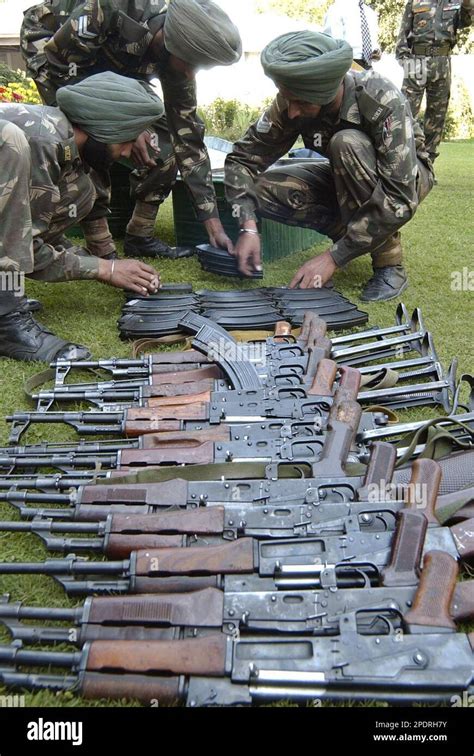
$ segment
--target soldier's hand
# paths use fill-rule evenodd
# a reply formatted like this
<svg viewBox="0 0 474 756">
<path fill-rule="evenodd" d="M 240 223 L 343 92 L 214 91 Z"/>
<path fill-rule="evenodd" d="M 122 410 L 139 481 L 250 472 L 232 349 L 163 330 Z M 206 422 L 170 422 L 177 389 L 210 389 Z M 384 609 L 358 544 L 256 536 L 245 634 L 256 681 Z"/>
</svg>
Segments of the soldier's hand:
<svg viewBox="0 0 474 756">
<path fill-rule="evenodd" d="M 120 260 L 110 261 L 100 259 L 98 279 L 117 288 L 126 289 L 134 292 L 143 296 L 156 293 L 161 286 L 160 274 L 152 267 L 138 260 Z"/>
<path fill-rule="evenodd" d="M 260 236 L 256 234 L 240 233 L 238 241 L 234 248 L 234 254 L 237 258 L 239 271 L 246 276 L 251 276 L 254 272 L 262 270 L 261 257 L 261 245 Z"/>
<path fill-rule="evenodd" d="M 208 235 L 210 244 L 215 247 L 226 249 L 231 255 L 233 252 L 233 243 L 226 233 L 219 218 L 214 218 L 204 222 Z"/>
<path fill-rule="evenodd" d="M 308 261 L 297 271 L 290 284 L 290 288 L 299 288 L 303 289 L 312 288 L 320 288 L 326 284 L 337 269 L 337 267 L 328 249 L 327 251 Z"/>
<path fill-rule="evenodd" d="M 160 151 L 157 142 L 155 145 L 155 140 L 157 139 L 157 135 L 148 131 L 144 131 L 137 139 L 132 149 L 131 158 L 134 163 L 137 167 L 156 167 L 156 160 L 150 156 L 150 149 L 158 155 Z"/>
</svg>

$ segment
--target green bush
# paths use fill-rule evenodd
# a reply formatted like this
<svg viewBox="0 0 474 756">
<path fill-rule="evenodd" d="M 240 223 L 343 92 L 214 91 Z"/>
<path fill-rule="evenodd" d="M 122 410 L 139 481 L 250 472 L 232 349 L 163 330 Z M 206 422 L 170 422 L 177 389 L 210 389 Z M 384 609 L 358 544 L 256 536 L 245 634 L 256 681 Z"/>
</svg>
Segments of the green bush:
<svg viewBox="0 0 474 756">
<path fill-rule="evenodd" d="M 219 137 L 234 142 L 241 138 L 251 124 L 256 121 L 264 110 L 269 107 L 273 98 L 268 96 L 262 103 L 260 107 L 251 106 L 235 99 L 229 100 L 218 98 L 209 105 L 199 109 L 199 114 L 205 124 L 206 130 L 206 135 Z M 448 111 L 443 139 L 448 140 L 474 138 L 474 110 L 468 90 L 462 78 L 456 76 L 453 80 L 450 105 Z M 422 114 L 419 120 L 424 120 Z"/>
<path fill-rule="evenodd" d="M 3 63 L 0 63 L 0 86 L 5 86 L 11 83 L 23 83 L 25 78 L 23 73 L 20 71 L 14 71 L 7 65 Z"/>
<path fill-rule="evenodd" d="M 204 122 L 206 127 L 206 135 L 211 136 L 216 136 L 233 142 L 240 138 L 248 128 L 260 115 L 268 103 L 264 102 L 261 107 L 253 107 L 246 104 L 242 103 L 235 99 L 227 101 L 221 98 L 218 98 L 209 105 L 199 109 L 199 115 Z"/>
<path fill-rule="evenodd" d="M 462 139 L 468 139 L 474 137 L 474 112 L 468 89 L 461 78 L 456 77 L 453 81 L 451 96 L 443 137 L 445 140 Z"/>
</svg>

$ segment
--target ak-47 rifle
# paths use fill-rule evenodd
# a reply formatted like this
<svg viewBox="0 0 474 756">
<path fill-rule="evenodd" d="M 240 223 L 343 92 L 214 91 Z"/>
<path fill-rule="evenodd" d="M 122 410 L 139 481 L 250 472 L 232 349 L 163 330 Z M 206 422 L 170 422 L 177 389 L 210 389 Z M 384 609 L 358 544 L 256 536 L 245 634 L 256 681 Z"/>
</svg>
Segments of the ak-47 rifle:
<svg viewBox="0 0 474 756">
<path fill-rule="evenodd" d="M 222 587 L 226 575 L 241 575 L 271 578 L 278 589 L 303 588 L 359 587 L 379 583 L 382 572 L 384 585 L 412 585 L 417 583 L 422 551 L 441 550 L 461 559 L 472 558 L 474 552 L 473 521 L 465 521 L 449 528 L 439 527 L 427 528 L 427 520 L 421 512 L 402 510 L 398 516 L 398 527 L 394 532 L 356 533 L 343 537 L 335 536 L 282 540 L 261 540 L 242 538 L 226 545 L 201 547 L 189 543 L 189 548 L 169 548 L 140 550 L 132 553 L 127 560 L 95 563 L 72 555 L 64 559 L 52 559 L 35 563 L 0 563 L 0 574 L 40 574 L 53 576 L 71 596 L 111 593 L 160 593 L 198 590 L 205 587 Z"/>
<path fill-rule="evenodd" d="M 286 386 L 270 388 L 262 386 L 257 374 L 256 384 L 248 387 L 219 391 L 209 391 L 207 383 L 203 392 L 196 394 L 189 394 L 184 383 L 186 393 L 182 396 L 163 396 L 161 385 L 139 385 L 129 388 L 120 388 L 120 382 L 109 384 L 96 384 L 90 387 L 87 383 L 84 388 L 77 388 L 73 385 L 65 385 L 49 390 L 42 390 L 31 397 L 38 402 L 38 409 L 45 412 L 56 402 L 88 402 L 104 408 L 115 405 L 123 408 L 134 405 L 158 408 L 173 408 L 180 418 L 195 420 L 210 420 L 210 417 L 203 416 L 199 408 L 204 402 L 211 412 L 214 405 L 217 411 L 223 405 L 242 408 L 240 415 L 256 414 L 257 404 L 275 400 L 279 403 L 309 400 L 312 396 L 316 401 L 318 397 L 331 398 L 333 394 L 333 388 L 336 378 L 337 364 L 330 360 L 324 359 L 318 361 L 317 371 L 310 385 Z M 252 409 L 251 413 L 244 409 L 248 404 Z M 187 410 L 187 414 L 181 414 L 184 406 Z M 330 406 L 331 402 L 326 402 L 326 406 Z"/>
<path fill-rule="evenodd" d="M 232 504 L 202 507 L 197 509 L 163 511 L 159 514 L 110 514 L 101 522 L 59 522 L 57 518 L 62 516 L 62 509 L 55 510 L 56 519 L 36 516 L 31 523 L 13 522 L 0 522 L 0 532 L 30 532 L 40 537 L 47 549 L 67 554 L 72 552 L 99 551 L 114 559 L 125 558 L 138 549 L 185 546 L 191 541 L 196 544 L 214 544 L 242 537 L 251 537 L 261 539 L 282 538 L 299 538 L 334 535 L 351 537 L 355 533 L 394 531 L 398 514 L 404 507 L 415 508 L 426 505 L 421 495 L 428 486 L 439 487 L 441 469 L 437 463 L 428 459 L 414 461 L 412 478 L 405 499 L 394 499 L 359 502 L 350 506 L 339 503 L 320 508 L 309 505 L 305 507 L 291 504 L 272 506 Z M 433 506 L 443 507 L 443 501 L 431 496 L 424 511 L 429 526 L 439 526 Z M 94 537 L 60 537 L 60 533 Z"/>
<path fill-rule="evenodd" d="M 260 437 L 256 439 L 249 435 L 240 440 L 225 442 L 200 439 L 198 434 L 190 438 L 190 434 L 181 440 L 178 433 L 173 441 L 168 437 L 165 442 L 154 438 L 153 448 L 144 449 L 121 449 L 112 454 L 102 453 L 86 454 L 76 451 L 59 454 L 30 454 L 26 447 L 21 455 L 4 454 L 0 456 L 0 466 L 11 471 L 18 469 L 57 468 L 67 472 L 75 468 L 112 468 L 125 471 L 138 467 L 180 464 L 208 464 L 250 461 L 266 463 L 303 461 L 313 463 L 314 476 L 329 470 L 335 475 L 345 475 L 343 468 L 359 425 L 362 412 L 357 402 L 344 401 L 334 405 L 329 412 L 327 430 L 323 433 L 317 431 L 314 435 L 289 440 L 282 438 L 267 439 Z"/>
<path fill-rule="evenodd" d="M 225 392 L 212 395 L 213 402 L 203 401 L 208 397 L 204 394 L 197 402 L 195 397 L 190 398 L 188 403 L 180 404 L 180 398 L 155 399 L 155 405 L 149 408 L 125 408 L 120 411 L 111 411 L 111 407 L 104 406 L 102 412 L 64 413 L 45 412 L 17 413 L 6 420 L 12 424 L 10 439 L 11 444 L 18 444 L 23 435 L 32 423 L 52 424 L 61 423 L 70 425 L 83 435 L 110 434 L 134 437 L 165 431 L 196 430 L 222 423 L 237 425 L 259 423 L 263 431 L 284 429 L 300 421 L 304 423 L 317 418 L 319 428 L 324 428 L 331 406 L 345 399 L 355 400 L 360 386 L 360 373 L 352 368 L 342 369 L 339 383 L 334 391 L 337 368 L 331 360 L 320 360 L 315 378 L 311 387 L 298 386 L 279 388 L 269 391 L 262 389 L 255 392 Z M 373 414 L 365 413 L 360 430 L 368 430 L 388 421 L 387 416 L 382 412 Z"/>
<path fill-rule="evenodd" d="M 449 607 L 444 607 L 446 581 L 458 567 L 451 557 L 443 552 L 432 551 L 425 555 L 419 586 L 367 587 L 362 590 L 344 589 L 275 591 L 260 578 L 250 585 L 241 585 L 239 578 L 228 579 L 224 590 L 209 588 L 194 592 L 158 595 L 90 597 L 78 608 L 28 607 L 21 602 L 11 602 L 8 594 L 0 598 L 0 621 L 8 630 L 14 640 L 26 643 L 70 643 L 82 647 L 85 643 L 97 640 L 159 640 L 192 637 L 210 631 L 220 630 L 225 633 L 295 633 L 319 636 L 339 634 L 341 618 L 352 613 L 356 614 L 358 632 L 362 634 L 385 634 L 390 626 L 395 630 L 403 629 L 403 617 L 409 612 L 417 611 L 417 597 L 431 591 L 431 599 L 436 611 L 426 622 L 439 624 L 444 610 L 454 623 L 471 620 L 474 615 L 474 579 L 457 582 Z M 48 621 L 47 626 L 27 625 L 24 621 Z M 55 622 L 69 622 L 69 627 L 55 626 Z"/>
</svg>

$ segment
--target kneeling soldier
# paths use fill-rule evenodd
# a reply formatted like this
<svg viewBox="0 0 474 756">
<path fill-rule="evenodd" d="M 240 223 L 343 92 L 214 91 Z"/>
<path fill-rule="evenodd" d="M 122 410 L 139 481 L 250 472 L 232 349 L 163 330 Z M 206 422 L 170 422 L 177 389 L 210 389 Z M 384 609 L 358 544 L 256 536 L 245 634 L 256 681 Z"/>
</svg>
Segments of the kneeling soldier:
<svg viewBox="0 0 474 756">
<path fill-rule="evenodd" d="M 100 73 L 79 84 L 62 88 L 58 93 L 58 107 L 11 104 L 0 105 L 0 355 L 20 360 L 85 359 L 89 353 L 85 348 L 67 342 L 55 336 L 32 317 L 20 287 L 14 283 L 24 276 L 48 282 L 92 279 L 144 294 L 156 292 L 159 286 L 159 275 L 153 268 L 138 261 L 105 260 L 91 255 L 88 250 L 72 245 L 63 233 L 87 216 L 96 200 L 96 191 L 89 174 L 91 168 L 108 168 L 114 160 L 129 156 L 137 136 L 164 112 L 161 100 L 150 93 L 140 82 L 111 73 Z"/>
<path fill-rule="evenodd" d="M 311 288 L 325 285 L 337 269 L 359 256 L 370 252 L 374 271 L 361 296 L 364 301 L 381 301 L 397 297 L 407 286 L 399 229 L 412 218 L 420 202 L 432 188 L 434 176 L 421 129 L 414 121 L 407 100 L 388 79 L 372 71 L 357 72 L 350 70 L 353 52 L 347 43 L 324 34 L 306 31 L 284 34 L 264 48 L 261 59 L 264 70 L 280 91 L 269 108 L 235 145 L 226 162 L 226 195 L 241 226 L 241 234 L 235 249 L 241 271 L 247 275 L 261 264 L 261 251 L 256 221 L 258 215 L 291 225 L 312 228 L 330 237 L 334 243 L 327 251 L 304 264 L 292 280 L 291 287 Z M 315 149 L 330 161 L 267 169 L 290 149 L 301 135 L 306 148 Z"/>
</svg>

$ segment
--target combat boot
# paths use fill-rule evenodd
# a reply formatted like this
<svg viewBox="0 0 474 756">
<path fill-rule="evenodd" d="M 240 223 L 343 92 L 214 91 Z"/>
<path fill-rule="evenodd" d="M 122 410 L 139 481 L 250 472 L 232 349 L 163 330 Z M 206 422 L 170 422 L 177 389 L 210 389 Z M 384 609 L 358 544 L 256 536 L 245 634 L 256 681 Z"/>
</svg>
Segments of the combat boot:
<svg viewBox="0 0 474 756">
<path fill-rule="evenodd" d="M 90 358 L 90 353 L 86 347 L 68 342 L 59 338 L 33 318 L 30 311 L 24 306 L 0 317 L 0 356 L 6 357 L 17 360 L 30 361 L 43 361 L 49 363 L 58 359 L 73 360 L 86 360 Z"/>
<path fill-rule="evenodd" d="M 408 287 L 408 282 L 406 272 L 402 264 L 393 266 L 388 266 L 374 269 L 374 273 L 363 289 L 360 297 L 362 301 L 385 301 L 393 299 L 399 296 Z"/>
<path fill-rule="evenodd" d="M 124 255 L 127 257 L 149 257 L 154 258 L 158 257 L 172 259 L 176 259 L 189 257 L 195 254 L 195 247 L 171 247 L 155 237 L 142 237 L 126 233 L 124 244 Z"/>
</svg>

